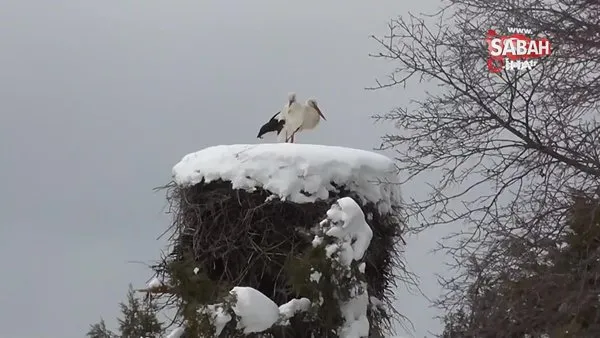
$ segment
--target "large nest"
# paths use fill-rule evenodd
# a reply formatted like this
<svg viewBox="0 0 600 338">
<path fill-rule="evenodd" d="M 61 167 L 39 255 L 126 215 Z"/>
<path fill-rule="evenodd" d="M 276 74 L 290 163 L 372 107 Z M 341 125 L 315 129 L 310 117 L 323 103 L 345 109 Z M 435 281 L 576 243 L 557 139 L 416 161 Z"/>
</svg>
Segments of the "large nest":
<svg viewBox="0 0 600 338">
<path fill-rule="evenodd" d="M 289 272 L 290 262 L 302 257 L 312 245 L 309 230 L 325 217 L 326 212 L 337 199 L 351 196 L 360 205 L 361 199 L 354 193 L 337 185 L 338 192 L 330 192 L 328 199 L 302 204 L 276 199 L 267 199 L 272 193 L 259 188 L 252 192 L 232 188 L 231 182 L 219 180 L 208 183 L 203 182 L 187 187 L 182 187 L 174 183 L 167 185 L 167 195 L 173 219 L 171 242 L 174 246 L 168 260 L 175 261 L 193 260 L 194 265 L 209 279 L 222 287 L 216 287 L 204 300 L 213 300 L 233 286 L 250 286 L 262 292 L 280 305 L 294 298 L 306 296 L 294 287 Z M 401 271 L 398 251 L 402 228 L 397 214 L 381 215 L 372 203 L 366 203 L 361 207 L 373 232 L 373 238 L 365 256 L 368 293 L 384 302 L 388 309 L 385 313 L 369 311 L 372 337 L 377 337 L 389 332 L 396 313 L 391 306 L 397 271 Z M 280 337 L 309 337 L 313 334 L 325 338 L 329 333 L 321 332 L 315 327 L 308 327 L 305 322 L 292 321 L 290 328 L 273 335 Z"/>
</svg>

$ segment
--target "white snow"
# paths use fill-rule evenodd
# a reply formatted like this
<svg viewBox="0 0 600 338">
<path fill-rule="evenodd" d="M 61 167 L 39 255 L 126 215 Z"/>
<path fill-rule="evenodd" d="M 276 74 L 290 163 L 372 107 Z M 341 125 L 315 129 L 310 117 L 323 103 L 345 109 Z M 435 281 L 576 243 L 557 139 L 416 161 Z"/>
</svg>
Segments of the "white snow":
<svg viewBox="0 0 600 338">
<path fill-rule="evenodd" d="M 360 272 L 364 274 L 365 273 L 366 265 L 363 261 L 359 266 L 359 268 L 358 266 L 359 272 Z"/>
<path fill-rule="evenodd" d="M 204 179 L 206 183 L 220 179 L 231 182 L 234 189 L 243 189 L 251 191 L 257 188 L 262 188 L 269 191 L 283 200 L 288 200 L 299 203 L 308 203 L 328 198 L 330 191 L 337 191 L 331 182 L 339 186 L 344 185 L 350 190 L 357 193 L 363 203 L 369 201 L 375 203 L 382 214 L 390 212 L 390 206 L 398 206 L 401 202 L 395 165 L 392 160 L 382 155 L 367 151 L 342 147 L 291 143 L 278 143 L 274 144 L 242 144 L 213 146 L 185 156 L 174 166 L 172 171 L 174 180 L 179 186 L 187 186 L 199 183 Z"/>
<path fill-rule="evenodd" d="M 367 316 L 367 309 L 369 302 L 367 291 L 367 284 L 362 281 L 358 287 L 362 289 L 362 293 L 356 294 L 347 301 L 340 302 L 340 309 L 345 322 L 340 331 L 340 338 L 359 338 L 368 336 L 370 325 Z"/>
<path fill-rule="evenodd" d="M 178 327 L 171 331 L 171 333 L 165 338 L 178 338 L 182 336 L 184 332 L 184 330 L 182 327 Z"/>
<path fill-rule="evenodd" d="M 218 307 L 215 312 L 215 315 L 213 319 L 214 321 L 213 325 L 214 324 L 217 336 L 220 335 L 225 326 L 232 318 L 228 313 L 224 312 L 223 307 Z"/>
<path fill-rule="evenodd" d="M 316 247 L 322 244 L 323 238 L 318 236 L 315 236 L 312 242 L 313 247 Z"/>
<path fill-rule="evenodd" d="M 322 275 L 320 272 L 316 271 L 314 271 L 309 277 L 311 281 L 318 283 L 319 282 Z"/>
<path fill-rule="evenodd" d="M 301 312 L 305 312 L 310 309 L 311 303 L 308 298 L 301 298 L 299 299 L 293 299 L 287 303 L 283 304 L 284 305 L 279 306 L 279 311 L 284 320 L 288 320 L 298 313 Z"/>
<path fill-rule="evenodd" d="M 256 289 L 249 287 L 242 287 L 236 286 L 229 292 L 237 296 L 237 302 L 232 307 L 233 311 L 240 318 L 237 324 L 238 329 L 243 328 L 243 333 L 261 332 L 269 328 L 279 320 L 279 307 L 269 298 Z"/>
<path fill-rule="evenodd" d="M 224 312 L 222 307 L 218 307 L 215 313 L 214 322 L 217 337 L 221 333 L 225 326 L 232 318 L 228 313 Z"/>
<path fill-rule="evenodd" d="M 344 266 L 349 267 L 353 261 L 360 261 L 370 244 L 373 234 L 371 229 L 365 220 L 365 216 L 359 206 L 352 198 L 344 197 L 333 204 L 327 212 L 327 219 L 320 223 L 328 236 L 337 238 L 333 243 L 326 246 L 326 253 L 329 257 L 334 255 Z M 350 292 L 349 300 L 340 301 L 340 310 L 345 320 L 339 332 L 340 338 L 356 338 L 367 337 L 369 332 L 369 324 L 367 316 L 367 310 L 369 303 L 369 297 L 367 291 L 367 286 L 366 282 L 359 282 Z M 359 273 L 364 273 L 366 264 L 362 261 L 358 267 Z"/>
<path fill-rule="evenodd" d="M 334 243 L 333 244 L 327 245 L 326 248 L 326 257 L 331 258 L 335 252 L 336 253 L 339 249 L 339 245 Z"/>
<path fill-rule="evenodd" d="M 237 329 L 243 329 L 244 333 L 261 332 L 268 329 L 276 324 L 281 325 L 285 325 L 289 324 L 289 319 L 300 312 L 305 312 L 310 309 L 311 303 L 308 298 L 293 299 L 287 303 L 277 307 L 275 303 L 259 291 L 250 287 L 234 287 L 229 293 L 236 296 L 236 303 L 230 306 L 238 318 Z M 225 327 L 232 319 L 223 303 L 207 305 L 202 307 L 199 313 L 208 314 L 211 321 L 215 328 L 215 336 L 219 336 Z"/>
<path fill-rule="evenodd" d="M 155 277 L 151 279 L 149 283 L 148 281 L 147 287 L 150 289 L 158 288 L 159 287 L 163 285 L 163 283 L 156 277 Z"/>
<path fill-rule="evenodd" d="M 210 319 L 215 328 L 215 336 L 219 336 L 226 325 L 228 323 L 232 320 L 232 316 L 224 310 L 223 304 L 215 304 L 213 305 L 206 305 L 201 311 L 202 313 L 206 313 L 210 315 Z"/>
<path fill-rule="evenodd" d="M 337 200 L 327 212 L 327 217 L 333 225 L 326 231 L 326 235 L 335 237 L 343 241 L 341 244 L 329 244 L 325 251 L 337 250 L 339 257 L 341 263 L 347 266 L 354 260 L 361 260 L 372 239 L 373 233 L 369 225 L 366 223 L 364 214 L 360 208 L 352 198 L 346 197 Z"/>
</svg>

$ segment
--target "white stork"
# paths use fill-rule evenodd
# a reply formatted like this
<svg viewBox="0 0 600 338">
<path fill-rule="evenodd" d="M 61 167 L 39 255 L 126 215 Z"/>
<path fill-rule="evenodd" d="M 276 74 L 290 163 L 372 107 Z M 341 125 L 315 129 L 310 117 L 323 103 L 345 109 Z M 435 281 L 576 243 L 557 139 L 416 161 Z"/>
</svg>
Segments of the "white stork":
<svg viewBox="0 0 600 338">
<path fill-rule="evenodd" d="M 289 141 L 293 143 L 295 134 L 300 131 L 312 129 L 316 127 L 321 118 L 326 119 L 320 110 L 315 99 L 306 100 L 306 104 L 302 104 L 296 101 L 296 97 L 295 93 L 289 93 L 288 97 L 288 101 L 282 110 L 277 113 L 265 124 L 260 129 L 257 138 L 262 138 L 263 135 L 270 132 L 276 132 L 279 139 L 284 138 L 285 142 Z"/>
</svg>

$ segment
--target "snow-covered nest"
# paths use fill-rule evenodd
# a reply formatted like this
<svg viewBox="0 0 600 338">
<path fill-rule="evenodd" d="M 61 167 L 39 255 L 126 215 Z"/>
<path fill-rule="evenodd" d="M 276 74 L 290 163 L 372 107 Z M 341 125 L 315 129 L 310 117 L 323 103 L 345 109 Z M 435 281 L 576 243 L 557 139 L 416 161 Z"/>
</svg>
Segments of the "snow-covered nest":
<svg viewBox="0 0 600 338">
<path fill-rule="evenodd" d="M 382 155 L 367 151 L 342 147 L 287 143 L 247 145 L 242 144 L 213 146 L 185 156 L 173 169 L 174 181 L 181 186 L 188 186 L 202 182 L 207 183 L 217 180 L 230 181 L 234 189 L 252 190 L 261 187 L 282 199 L 300 203 L 311 203 L 318 199 L 328 199 L 330 191 L 337 192 L 339 186 L 343 186 L 347 189 L 356 193 L 362 203 L 371 202 L 377 205 L 380 213 L 387 213 L 400 204 L 400 192 L 397 184 L 398 178 L 395 165 L 390 159 Z M 382 184 L 378 182 L 388 182 L 393 184 Z"/>
<path fill-rule="evenodd" d="M 285 304 L 294 299 L 305 297 L 302 292 L 304 285 L 292 279 L 293 270 L 302 268 L 297 263 L 313 245 L 314 236 L 310 233 L 339 198 L 350 197 L 358 203 L 373 233 L 371 243 L 365 255 L 368 294 L 389 305 L 392 299 L 396 276 L 402 265 L 398 253 L 403 226 L 399 216 L 400 192 L 393 162 L 385 156 L 361 150 L 337 147 L 297 144 L 218 145 L 186 156 L 173 168 L 173 182 L 165 186 L 173 220 L 170 240 L 174 250 L 163 265 L 166 271 L 169 260 L 182 261 L 193 258 L 192 267 L 184 273 L 205 276 L 216 283 L 232 286 L 250 286 L 264 294 L 277 304 Z M 390 318 L 380 313 L 369 313 L 372 328 L 388 326 Z M 311 331 L 306 323 L 291 321 L 290 328 L 295 331 Z M 319 277 L 309 272 L 304 283 Z"/>
</svg>

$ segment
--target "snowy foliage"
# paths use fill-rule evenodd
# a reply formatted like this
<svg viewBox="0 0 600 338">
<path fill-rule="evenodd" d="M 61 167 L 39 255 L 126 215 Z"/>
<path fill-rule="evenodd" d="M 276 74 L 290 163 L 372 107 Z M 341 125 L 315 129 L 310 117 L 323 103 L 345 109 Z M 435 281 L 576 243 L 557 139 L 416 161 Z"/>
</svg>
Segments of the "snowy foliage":
<svg viewBox="0 0 600 338">
<path fill-rule="evenodd" d="M 369 322 L 367 318 L 367 310 L 369 303 L 369 297 L 367 291 L 367 283 L 360 277 L 364 277 L 365 263 L 360 261 L 365 253 L 371 241 L 373 234 L 371 229 L 365 220 L 365 215 L 355 201 L 350 198 L 346 197 L 340 199 L 328 210 L 326 219 L 320 223 L 321 233 L 333 239 L 325 247 L 327 257 L 338 263 L 333 265 L 338 273 L 333 278 L 345 277 L 349 279 L 348 288 L 348 296 L 337 295 L 340 305 L 340 310 L 344 320 L 344 324 L 338 332 L 341 338 L 367 337 L 369 333 Z M 327 242 L 318 234 L 312 244 L 322 245 Z M 354 262 L 355 269 L 351 269 Z"/>
<path fill-rule="evenodd" d="M 336 252 L 338 261 L 344 265 L 349 266 L 352 261 L 361 259 L 366 251 L 372 238 L 373 234 L 371 229 L 365 221 L 364 214 L 358 205 L 350 198 L 346 197 L 338 200 L 327 212 L 327 219 L 320 223 L 323 226 L 328 226 L 325 235 L 338 239 L 334 243 L 327 245 L 326 252 Z"/>
<path fill-rule="evenodd" d="M 219 304 L 213 305 L 212 304 L 206 306 L 200 310 L 201 313 L 209 316 L 210 323 L 214 326 L 215 330 L 215 336 L 220 335 L 226 324 L 232 320 L 232 316 L 226 312 L 223 304 Z"/>
<path fill-rule="evenodd" d="M 207 305 L 198 310 L 200 314 L 207 317 L 214 328 L 214 333 L 215 337 L 219 336 L 227 324 L 235 318 L 236 325 L 235 328 L 245 334 L 262 332 L 270 328 L 275 325 L 288 325 L 290 318 L 299 313 L 309 311 L 311 304 L 308 298 L 294 299 L 289 302 L 278 307 L 271 299 L 257 290 L 251 287 L 240 287 L 238 286 L 231 289 L 229 293 L 230 297 L 226 299 L 223 303 Z"/>
<path fill-rule="evenodd" d="M 255 289 L 250 287 L 234 287 L 231 291 L 236 297 L 236 303 L 232 308 L 235 313 L 240 319 L 237 324 L 237 329 L 242 329 L 244 333 L 261 332 L 269 328 L 276 323 L 279 318 L 279 308 L 273 301 L 263 294 Z"/>
<path fill-rule="evenodd" d="M 361 261 L 373 235 L 372 231 L 365 220 L 365 216 L 356 202 L 348 196 L 340 199 L 330 207 L 325 218 L 315 230 L 315 249 L 321 248 L 328 253 L 324 258 L 332 266 L 325 274 L 312 268 L 309 279 L 316 284 L 323 278 L 331 280 L 338 286 L 333 295 L 319 295 L 319 298 L 337 299 L 340 313 L 343 319 L 342 326 L 338 328 L 339 338 L 356 338 L 367 337 L 369 333 L 369 322 L 367 318 L 367 311 L 370 301 L 367 291 L 367 285 L 364 279 L 365 263 Z M 203 306 L 198 312 L 213 326 L 213 334 L 218 337 L 230 322 L 235 322 L 235 331 L 245 334 L 264 332 L 272 327 L 289 325 L 289 320 L 297 314 L 311 312 L 321 304 L 314 304 L 307 298 L 294 299 L 285 304 L 278 306 L 268 297 L 252 287 L 236 286 L 230 290 L 229 295 L 222 303 Z M 376 298 L 371 297 L 371 303 L 376 302 Z M 176 333 L 172 333 L 174 338 Z"/>
<path fill-rule="evenodd" d="M 217 180 L 231 181 L 234 189 L 245 189 L 250 191 L 259 187 L 274 193 L 270 198 L 278 197 L 283 200 L 288 200 L 299 203 L 308 203 L 329 197 L 329 191 L 336 191 L 336 186 L 345 185 L 347 189 L 356 192 L 363 202 L 371 202 L 378 206 L 379 211 L 383 214 L 390 212 L 391 208 L 400 204 L 400 189 L 394 184 L 373 184 L 377 182 L 398 183 L 395 165 L 392 160 L 382 155 L 367 151 L 340 147 L 304 144 L 278 143 L 279 144 L 235 145 L 222 145 L 210 147 L 187 155 L 173 168 L 173 176 L 176 183 L 182 186 L 190 186 L 202 181 L 209 182 Z"/>
<path fill-rule="evenodd" d="M 310 300 L 307 298 L 302 298 L 298 299 L 293 299 L 287 303 L 279 306 L 279 310 L 281 317 L 280 319 L 284 325 L 288 324 L 289 319 L 290 319 L 297 314 L 301 312 L 307 312 L 310 310 L 311 304 Z"/>
<path fill-rule="evenodd" d="M 157 277 L 153 277 L 150 281 L 149 283 L 148 281 L 147 287 L 150 289 L 154 289 L 159 287 L 163 285 L 163 284 Z"/>
</svg>

